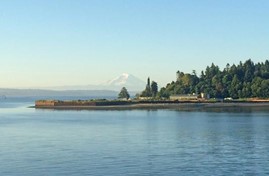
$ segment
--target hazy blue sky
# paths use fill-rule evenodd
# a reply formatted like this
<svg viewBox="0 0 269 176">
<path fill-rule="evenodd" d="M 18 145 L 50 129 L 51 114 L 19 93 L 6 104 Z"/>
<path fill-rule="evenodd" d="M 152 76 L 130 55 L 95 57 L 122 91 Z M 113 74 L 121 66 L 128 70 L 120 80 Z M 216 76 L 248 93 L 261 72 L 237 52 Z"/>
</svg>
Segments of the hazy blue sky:
<svg viewBox="0 0 269 176">
<path fill-rule="evenodd" d="M 255 62 L 263 61 L 269 58 L 269 0 L 263 0 L 123 0 L 0 0 L 0 87 L 29 87 L 66 85 L 97 84 L 119 75 L 124 72 L 130 73 L 144 80 L 149 76 L 162 85 L 175 79 L 176 70 L 191 72 L 194 68 L 198 73 L 213 62 L 222 68 L 228 63 L 238 63 L 250 58 Z"/>
</svg>

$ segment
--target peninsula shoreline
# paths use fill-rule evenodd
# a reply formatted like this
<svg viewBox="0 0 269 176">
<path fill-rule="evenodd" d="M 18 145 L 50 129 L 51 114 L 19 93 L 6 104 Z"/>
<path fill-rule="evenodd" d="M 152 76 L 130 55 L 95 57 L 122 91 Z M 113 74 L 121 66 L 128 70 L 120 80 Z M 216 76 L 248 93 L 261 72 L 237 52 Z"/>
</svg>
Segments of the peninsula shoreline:
<svg viewBox="0 0 269 176">
<path fill-rule="evenodd" d="M 115 105 L 99 105 L 95 106 L 89 105 L 72 105 L 50 106 L 32 106 L 32 108 L 41 109 L 45 109 L 66 110 L 121 110 L 152 109 L 200 109 L 221 108 L 254 108 L 256 107 L 265 108 L 269 110 L 269 102 L 265 101 L 267 102 L 189 102 L 167 103 L 137 103 L 133 104 Z"/>
</svg>

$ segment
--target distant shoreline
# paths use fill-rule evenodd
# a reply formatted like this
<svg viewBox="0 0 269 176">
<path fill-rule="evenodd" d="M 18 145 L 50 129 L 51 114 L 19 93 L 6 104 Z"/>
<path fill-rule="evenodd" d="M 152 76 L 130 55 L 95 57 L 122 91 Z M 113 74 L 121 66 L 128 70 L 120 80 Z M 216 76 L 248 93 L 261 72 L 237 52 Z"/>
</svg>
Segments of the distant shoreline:
<svg viewBox="0 0 269 176">
<path fill-rule="evenodd" d="M 246 108 L 259 107 L 268 108 L 269 111 L 269 102 L 265 101 L 266 102 L 189 102 L 167 103 L 137 103 L 133 104 L 115 105 L 99 105 L 95 106 L 89 105 L 64 105 L 64 104 L 60 106 L 32 106 L 32 108 L 41 109 L 45 109 L 66 110 L 125 110 L 146 109 L 200 109 L 221 108 Z"/>
</svg>

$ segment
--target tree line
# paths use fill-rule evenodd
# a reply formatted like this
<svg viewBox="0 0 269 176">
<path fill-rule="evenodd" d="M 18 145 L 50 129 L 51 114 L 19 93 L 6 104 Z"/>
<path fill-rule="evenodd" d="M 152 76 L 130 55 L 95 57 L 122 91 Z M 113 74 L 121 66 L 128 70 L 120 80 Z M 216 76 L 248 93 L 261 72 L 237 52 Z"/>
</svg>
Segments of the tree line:
<svg viewBox="0 0 269 176">
<path fill-rule="evenodd" d="M 222 70 L 216 65 L 212 63 L 211 66 L 207 66 L 205 70 L 201 72 L 201 76 L 197 76 L 196 71 L 193 71 L 191 74 L 178 71 L 176 72 L 177 77 L 176 81 L 171 81 L 173 82 L 167 84 L 166 87 L 161 88 L 157 95 L 159 97 L 163 97 L 167 98 L 171 95 L 180 94 L 191 94 L 195 93 L 197 94 L 204 93 L 210 95 L 210 97 L 221 98 L 230 97 L 234 99 L 241 98 L 249 98 L 254 97 L 265 98 L 269 98 L 269 61 L 261 62 L 254 64 L 250 59 L 242 63 L 241 61 L 238 65 L 232 64 L 234 65 L 227 64 L 225 68 Z"/>
<path fill-rule="evenodd" d="M 221 70 L 218 66 L 213 63 L 200 73 L 199 77 L 194 69 L 191 73 L 186 73 L 179 71 L 176 72 L 176 81 L 172 81 L 158 91 L 158 84 L 154 81 L 150 82 L 150 78 L 148 78 L 145 90 L 144 90 L 139 94 L 137 94 L 137 97 L 141 97 L 162 98 L 168 98 L 172 95 L 185 94 L 199 94 L 203 93 L 208 95 L 214 98 L 223 98 L 230 97 L 234 99 L 243 98 L 269 98 L 269 61 L 255 63 L 250 59 L 242 63 L 241 61 L 238 65 L 232 64 L 234 65 L 227 64 L 225 68 Z M 126 88 L 124 87 L 119 94 L 119 98 L 129 98 L 130 96 Z"/>
<path fill-rule="evenodd" d="M 157 97 L 158 90 L 158 86 L 157 82 L 154 81 L 150 82 L 150 77 L 149 79 L 148 77 L 146 86 L 145 90 L 144 90 L 140 93 L 136 94 L 137 99 L 139 97 L 145 97 L 150 98 L 148 97 L 155 98 Z M 127 101 L 130 97 L 130 96 L 127 89 L 125 88 L 127 87 L 123 87 L 118 95 L 118 99 L 127 99 Z"/>
<path fill-rule="evenodd" d="M 143 97 L 156 97 L 158 92 L 158 86 L 157 82 L 153 81 L 150 83 L 150 78 L 147 79 L 147 84 L 145 90 L 141 92 L 142 93 L 138 96 Z"/>
</svg>

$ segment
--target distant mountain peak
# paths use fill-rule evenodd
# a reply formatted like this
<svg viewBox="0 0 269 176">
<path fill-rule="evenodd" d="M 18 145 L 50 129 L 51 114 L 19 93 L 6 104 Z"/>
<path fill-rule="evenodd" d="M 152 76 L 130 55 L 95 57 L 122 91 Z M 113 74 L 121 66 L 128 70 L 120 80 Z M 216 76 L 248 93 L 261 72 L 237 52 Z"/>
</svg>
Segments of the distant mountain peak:
<svg viewBox="0 0 269 176">
<path fill-rule="evenodd" d="M 121 75 L 102 84 L 100 85 L 111 88 L 111 90 L 117 90 L 123 87 L 125 87 L 129 90 L 134 91 L 142 91 L 144 88 L 146 84 L 145 82 L 138 78 L 132 75 L 127 73 L 125 73 L 121 74 Z"/>
<path fill-rule="evenodd" d="M 108 81 L 107 84 L 110 85 L 124 85 L 127 81 L 129 77 L 129 74 L 125 73 L 123 73 L 123 74 L 113 79 Z"/>
<path fill-rule="evenodd" d="M 129 74 L 127 73 L 122 73 L 121 77 L 122 76 L 128 78 L 129 76 Z"/>
</svg>

